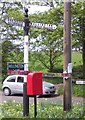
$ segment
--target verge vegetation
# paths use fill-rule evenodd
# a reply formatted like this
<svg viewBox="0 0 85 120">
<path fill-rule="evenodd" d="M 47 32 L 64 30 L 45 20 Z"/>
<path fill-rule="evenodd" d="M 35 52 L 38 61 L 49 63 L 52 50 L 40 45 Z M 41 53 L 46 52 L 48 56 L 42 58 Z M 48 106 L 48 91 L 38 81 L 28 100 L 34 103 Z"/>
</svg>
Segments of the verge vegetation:
<svg viewBox="0 0 85 120">
<path fill-rule="evenodd" d="M 73 96 L 81 97 L 85 97 L 85 89 L 84 91 L 85 85 L 79 85 L 73 84 L 72 87 L 72 92 Z M 61 86 L 58 90 L 58 94 L 62 95 L 64 90 L 63 86 L 62 88 Z"/>
<path fill-rule="evenodd" d="M 83 119 L 85 117 L 84 114 L 83 108 L 83 104 L 79 105 L 73 105 L 72 109 L 68 112 L 63 111 L 63 107 L 62 105 L 50 104 L 51 105 L 47 104 L 43 104 L 43 103 L 41 104 L 37 104 L 37 118 L 54 118 L 59 119 L 57 118 L 61 119 L 65 119 L 65 120 L 69 118 L 69 119 L 71 118 L 73 118 L 80 119 L 78 118 Z M 7 102 L 5 100 L 3 104 L 0 104 L 0 110 L 2 111 L 2 115 L 0 112 L 0 118 L 5 118 L 1 120 L 7 120 L 7 118 L 10 120 L 14 118 L 19 118 L 19 120 L 25 119 L 23 117 L 23 115 L 22 104 L 18 103 L 14 102 L 16 101 L 11 101 Z M 29 118 L 33 118 L 34 116 L 34 104 L 30 104 L 30 111 L 28 119 Z"/>
</svg>

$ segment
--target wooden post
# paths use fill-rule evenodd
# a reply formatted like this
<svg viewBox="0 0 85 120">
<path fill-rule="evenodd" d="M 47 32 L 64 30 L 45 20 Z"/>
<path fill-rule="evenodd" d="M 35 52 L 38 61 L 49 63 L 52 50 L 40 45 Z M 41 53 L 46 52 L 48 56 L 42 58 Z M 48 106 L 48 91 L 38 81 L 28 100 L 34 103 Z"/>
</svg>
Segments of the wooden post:
<svg viewBox="0 0 85 120">
<path fill-rule="evenodd" d="M 72 51 L 71 44 L 71 1 L 69 0 L 64 0 L 64 66 L 63 71 L 64 73 L 68 73 L 68 64 L 71 63 L 71 49 Z M 72 82 L 71 77 L 69 78 L 70 77 L 66 78 L 63 78 L 64 84 L 64 90 L 63 101 L 63 105 L 64 111 L 67 111 L 71 109 L 72 103 Z"/>
</svg>

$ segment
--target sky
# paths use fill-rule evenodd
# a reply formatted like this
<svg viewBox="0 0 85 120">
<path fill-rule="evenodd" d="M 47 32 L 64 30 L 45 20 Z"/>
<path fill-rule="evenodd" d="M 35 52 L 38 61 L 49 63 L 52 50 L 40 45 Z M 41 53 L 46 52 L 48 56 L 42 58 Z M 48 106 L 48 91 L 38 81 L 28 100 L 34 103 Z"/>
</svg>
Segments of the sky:
<svg viewBox="0 0 85 120">
<path fill-rule="evenodd" d="M 35 13 L 39 11 L 40 12 L 48 11 L 50 8 L 50 6 L 45 6 L 33 5 L 29 5 L 28 3 L 28 5 L 24 2 L 26 1 L 30 1 L 28 0 L 0 0 L 2 2 L 7 2 L 11 3 L 16 2 L 14 1 L 21 2 L 23 5 L 23 7 L 27 7 L 29 10 L 29 14 L 31 14 Z M 33 0 L 35 1 L 37 0 Z"/>
<path fill-rule="evenodd" d="M 46 2 L 48 0 L 4 0 L 0 0 L 0 2 L 16 2 L 14 1 L 22 2 L 24 5 L 26 2 L 30 2 L 30 3 L 39 1 L 40 2 L 44 3 L 44 1 Z M 82 2 L 85 1 L 85 0 L 67 0 L 69 2 L 80 1 Z M 56 0 L 57 2 L 61 2 L 62 1 L 63 2 L 67 1 L 65 0 Z M 55 0 L 49 0 L 50 1 L 56 2 L 55 1 Z"/>
<path fill-rule="evenodd" d="M 39 11 L 40 12 L 41 12 L 47 11 L 51 8 L 47 6 L 42 6 L 34 5 L 30 5 L 29 12 L 31 14 L 35 13 Z"/>
</svg>

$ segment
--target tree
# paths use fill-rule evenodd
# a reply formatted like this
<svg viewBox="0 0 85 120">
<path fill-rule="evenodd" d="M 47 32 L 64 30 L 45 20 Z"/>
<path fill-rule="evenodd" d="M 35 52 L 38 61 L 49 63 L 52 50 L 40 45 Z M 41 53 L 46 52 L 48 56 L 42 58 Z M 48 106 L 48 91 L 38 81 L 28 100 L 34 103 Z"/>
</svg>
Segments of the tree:
<svg viewBox="0 0 85 120">
<path fill-rule="evenodd" d="M 82 2 L 75 2 L 77 3 L 73 4 L 72 9 L 72 34 L 73 38 L 72 36 L 73 40 L 73 46 L 76 47 L 82 48 L 82 52 L 83 64 L 83 77 L 85 77 L 85 14 L 84 16 L 85 10 L 85 2 L 84 1 Z"/>
<path fill-rule="evenodd" d="M 0 24 L 1 22 L 0 27 L 1 25 L 0 36 L 2 41 L 7 40 L 9 40 L 14 41 L 20 39 L 18 40 L 22 40 L 23 32 L 23 31 L 18 28 L 20 27 L 13 26 L 6 23 L 6 20 L 10 17 L 11 18 L 12 17 L 17 20 L 21 20 L 21 17 L 23 19 L 22 9 L 22 5 L 18 2 L 10 3 L 6 2 L 2 2 L 4 3 L 1 3 L 0 8 L 0 12 L 1 10 L 0 15 L 1 19 L 0 20 Z"/>
<path fill-rule="evenodd" d="M 84 5 L 85 7 L 85 2 L 76 2 L 74 3 L 75 2 L 71 3 L 72 5 L 72 48 L 78 48 L 76 47 L 81 48 L 82 48 L 82 52 L 83 64 L 83 76 L 85 76 L 85 39 L 84 41 L 85 37 L 84 38 L 85 34 L 84 36 L 85 33 L 85 31 L 84 27 L 85 29 L 85 24 L 84 20 L 85 22 L 85 18 L 84 11 L 85 13 L 85 9 Z M 43 13 L 42 17 L 43 16 L 41 19 L 40 14 L 37 18 L 35 17 L 34 21 L 38 21 L 38 23 L 40 18 L 40 21 L 45 23 L 46 21 L 46 23 L 54 22 L 54 24 L 58 25 L 53 21 L 56 21 L 59 25 L 58 17 L 61 17 L 62 22 L 61 22 L 63 26 L 63 6 L 62 2 L 61 4 L 58 4 L 60 5 L 55 7 L 57 7 L 56 10 L 56 14 L 52 14 L 55 16 L 51 16 L 48 12 L 49 16 L 48 17 L 47 13 L 45 17 Z M 34 35 L 36 36 L 34 37 L 38 36 L 38 30 L 35 30 L 36 35 L 35 33 Z M 53 19 L 55 20 L 51 21 L 52 20 L 51 17 L 55 18 Z M 60 14 L 60 15 L 57 14 L 57 10 Z M 60 7 L 61 5 L 62 4 L 62 7 Z M 50 10 L 52 11 L 55 9 Z M 59 34 L 57 31 L 56 34 L 57 36 L 57 32 Z M 41 32 L 43 33 L 42 30 Z M 45 36 L 47 37 L 46 34 Z M 50 22 L 49 21 L 50 19 Z"/>
<path fill-rule="evenodd" d="M 15 45 L 10 41 L 6 41 L 2 42 L 2 74 L 5 75 L 7 74 L 7 62 L 23 62 L 23 53 L 21 52 L 19 47 Z"/>
<path fill-rule="evenodd" d="M 43 13 L 39 13 L 32 15 L 29 16 L 29 18 L 31 22 L 35 22 L 55 24 L 57 25 L 57 29 L 56 30 L 51 32 L 51 31 L 44 30 L 40 29 L 31 28 L 30 31 L 30 51 L 36 51 L 36 48 L 38 51 L 37 56 L 46 68 L 48 68 L 49 71 L 53 71 L 55 70 L 57 66 L 57 62 L 58 58 L 62 53 L 63 39 L 63 3 L 56 3 L 56 8 L 51 9 L 47 12 Z M 73 47 L 80 46 L 82 47 L 83 45 L 83 55 L 82 53 L 83 59 L 83 72 L 85 73 L 84 71 L 85 67 L 84 63 L 85 61 L 85 55 L 84 48 L 85 50 L 84 35 L 85 32 L 84 27 L 84 21 L 85 17 L 84 14 L 84 10 L 85 10 L 83 6 L 84 6 L 85 2 L 77 2 L 75 3 L 76 4 L 72 3 L 72 45 Z M 17 20 L 23 20 L 22 7 L 21 3 L 16 2 L 14 3 L 16 7 L 14 8 L 12 5 L 6 6 L 6 3 L 1 9 L 3 14 L 3 18 L 2 16 L 1 19 L 2 24 L 0 25 L 3 25 L 1 30 L 0 32 L 2 41 L 3 40 L 22 40 L 23 32 L 23 30 L 16 29 L 16 27 L 10 26 L 10 27 L 5 23 L 5 19 L 9 16 L 10 17 L 12 17 Z M 42 0 L 43 3 L 49 4 L 52 2 L 54 6 L 53 0 L 45 0 L 47 1 Z M 32 39 L 36 38 L 35 43 Z M 39 0 L 36 4 L 40 3 L 41 4 Z M 16 16 L 17 12 L 19 14 Z M 6 31 L 8 31 L 8 35 L 7 33 Z M 55 2 L 57 1 L 55 0 L 54 0 Z M 41 58 L 39 57 L 40 55 L 41 57 Z M 30 60 L 32 58 L 31 56 Z M 33 4 L 35 4 L 34 2 Z M 3 33 L 3 37 L 2 35 Z"/>
<path fill-rule="evenodd" d="M 47 11 L 49 12 L 41 13 L 37 15 L 33 14 L 35 15 L 30 16 L 30 19 L 36 22 L 38 22 L 50 24 L 55 24 L 57 25 L 57 29 L 53 31 L 44 30 L 40 29 L 31 29 L 30 33 L 32 37 L 36 38 L 35 42 L 33 44 L 32 51 L 33 49 L 36 50 L 37 48 L 37 56 L 39 60 L 48 70 L 48 71 L 53 72 L 56 70 L 56 66 L 58 62 L 59 59 L 58 59 L 62 53 L 63 49 L 63 29 L 62 25 L 63 23 L 63 19 L 62 6 L 58 6 L 58 8 Z M 32 44 L 31 40 L 30 43 Z"/>
<path fill-rule="evenodd" d="M 7 62 L 19 62 L 23 61 L 23 56 L 22 58 L 23 53 L 20 50 L 20 46 L 16 46 L 11 42 L 17 41 L 17 43 L 21 40 L 22 42 L 23 36 L 23 30 L 18 27 L 10 25 L 9 26 L 6 22 L 6 19 L 8 19 L 8 17 L 12 17 L 17 20 L 21 20 L 21 18 L 23 19 L 22 7 L 21 3 L 17 2 L 12 3 L 4 2 L 2 3 L 0 3 L 0 18 L 1 16 L 0 23 L 1 23 L 0 26 L 1 27 L 0 34 L 0 44 L 2 44 L 2 74 L 5 75 L 7 74 Z"/>
</svg>

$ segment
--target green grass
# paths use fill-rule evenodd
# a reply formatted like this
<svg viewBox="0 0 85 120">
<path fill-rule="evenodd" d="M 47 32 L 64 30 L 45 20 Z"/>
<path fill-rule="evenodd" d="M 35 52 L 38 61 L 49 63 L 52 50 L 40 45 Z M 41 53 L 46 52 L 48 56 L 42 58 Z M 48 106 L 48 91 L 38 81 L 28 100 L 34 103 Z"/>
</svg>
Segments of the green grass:
<svg viewBox="0 0 85 120">
<path fill-rule="evenodd" d="M 82 79 L 83 78 L 83 72 L 82 72 L 83 63 L 82 63 L 82 53 L 79 52 L 72 52 L 72 77 L 73 79 Z M 61 62 L 60 63 L 58 63 L 58 65 L 57 65 L 57 72 L 59 73 L 61 71 L 63 70 L 63 55 L 60 58 L 61 59 Z M 51 78 L 51 79 L 50 78 L 47 78 L 47 81 L 50 81 L 53 82 L 55 85 L 57 82 L 62 82 L 62 80 L 59 80 L 63 78 Z M 54 79 L 56 80 L 54 81 Z M 51 79 L 53 79 L 51 80 Z"/>
<path fill-rule="evenodd" d="M 82 61 L 82 53 L 78 52 L 73 52 L 72 55 L 72 59 L 73 67 L 78 66 L 83 64 Z"/>
<path fill-rule="evenodd" d="M 72 52 L 72 73 L 73 71 L 72 76 L 74 79 L 83 78 L 82 70 L 83 62 L 82 57 L 82 53 L 80 52 Z M 61 59 L 61 63 L 58 63 L 58 69 L 61 68 L 61 64 L 62 66 L 62 70 L 63 68 L 64 61 L 63 54 L 60 59 Z M 59 67 L 59 65 L 60 65 L 60 66 Z"/>
<path fill-rule="evenodd" d="M 84 64 L 82 62 L 82 53 L 80 52 L 72 52 L 72 64 L 74 67 L 80 65 Z M 63 60 L 64 62 L 63 54 L 60 59 L 62 62 L 59 63 L 63 65 Z"/>
<path fill-rule="evenodd" d="M 52 104 L 45 104 L 47 103 L 42 104 L 44 103 L 40 104 L 38 102 L 37 107 L 37 118 L 54 118 L 59 119 L 57 118 L 61 119 L 65 119 L 66 120 L 67 118 L 71 119 L 69 118 L 83 118 L 85 117 L 83 108 L 83 104 L 79 105 L 73 105 L 71 110 L 67 112 L 63 111 L 63 107 L 62 105 Z M 2 111 L 2 115 L 0 111 L 0 118 L 5 118 L 1 120 L 7 120 L 8 117 L 8 120 L 10 120 L 10 118 L 19 118 L 19 120 L 23 118 L 24 120 L 23 113 L 23 108 L 22 104 L 18 103 L 14 102 L 16 101 L 12 101 L 6 102 L 6 101 L 2 104 L 0 104 L 0 110 Z M 30 104 L 30 109 L 28 118 L 34 118 L 34 104 Z"/>
<path fill-rule="evenodd" d="M 79 85 L 73 84 L 72 87 L 72 92 L 73 96 L 84 97 L 85 97 L 85 90 L 84 89 L 85 85 Z M 58 91 L 58 94 L 63 94 L 64 88 L 62 87 L 60 87 Z"/>
</svg>

